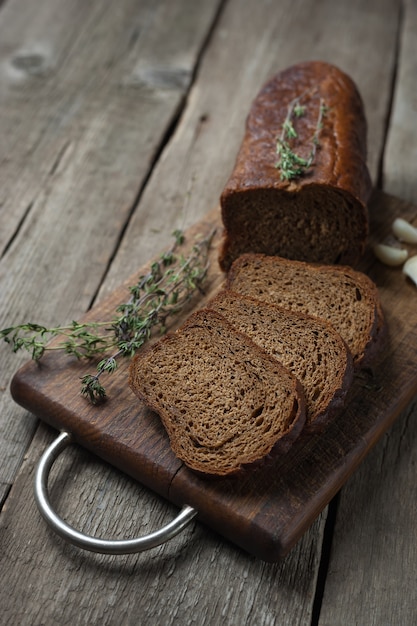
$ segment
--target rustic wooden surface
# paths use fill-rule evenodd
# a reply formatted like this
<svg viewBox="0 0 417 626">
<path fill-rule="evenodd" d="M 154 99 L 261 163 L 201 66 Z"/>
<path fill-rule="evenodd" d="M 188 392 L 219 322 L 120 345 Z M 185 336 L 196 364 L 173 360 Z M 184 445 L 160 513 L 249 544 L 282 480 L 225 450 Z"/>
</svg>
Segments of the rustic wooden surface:
<svg viewBox="0 0 417 626">
<path fill-rule="evenodd" d="M 0 66 L 1 194 L 0 327 L 30 319 L 51 324 L 77 318 L 167 244 L 172 229 L 198 222 L 216 202 L 234 161 L 251 99 L 269 75 L 299 60 L 319 58 L 338 64 L 354 78 L 363 94 L 369 125 L 369 163 L 375 185 L 417 204 L 415 97 L 417 15 L 414 0 L 323 0 L 280 0 L 155 1 L 85 2 L 78 0 L 4 0 L 0 7 Z M 13 403 L 8 389 L 11 376 L 27 357 L 13 355 L 1 344 L 0 433 L 1 562 L 0 566 L 2 619 L 9 624 L 218 624 L 414 624 L 417 620 L 417 585 L 416 502 L 417 406 L 412 403 L 283 563 L 269 565 L 249 556 L 198 522 L 165 546 L 140 555 L 115 557 L 87 554 L 63 543 L 41 521 L 31 494 L 34 466 L 55 432 Z M 52 492 L 58 509 L 73 524 L 87 532 L 122 537 L 149 531 L 171 518 L 177 509 L 82 449 L 73 447 L 57 463 Z"/>
<path fill-rule="evenodd" d="M 17 371 L 11 382 L 11 395 L 21 405 L 58 430 L 66 430 L 80 444 L 178 506 L 191 505 L 198 513 L 198 519 L 256 557 L 272 563 L 283 559 L 356 469 L 366 455 L 417 394 L 414 285 L 396 271 L 377 262 L 371 247 L 389 236 L 394 218 L 413 219 L 417 207 L 376 190 L 369 206 L 371 218 L 371 234 L 360 268 L 371 276 L 378 287 L 388 331 L 384 344 L 373 364 L 372 375 L 363 370 L 355 376 L 343 410 L 322 433 L 299 438 L 287 453 L 262 470 L 251 472 L 241 479 L 206 480 L 187 469 L 173 454 L 160 420 L 137 399 L 127 384 L 129 362 L 125 361 L 120 365 L 118 373 L 105 381 L 108 399 L 103 405 L 91 406 L 80 394 L 80 378 L 91 371 L 94 365 L 73 360 L 58 352 L 47 353 L 39 364 L 29 361 Z M 180 253 L 186 255 L 192 243 L 214 232 L 208 258 L 209 268 L 204 288 L 204 297 L 196 297 L 175 319 L 170 330 L 184 322 L 191 313 L 215 295 L 226 282 L 217 262 L 223 237 L 220 209 L 218 206 L 185 232 L 185 243 Z M 128 288 L 123 284 L 97 303 L 81 320 L 101 321 L 111 319 L 117 307 L 128 299 Z M 125 282 L 134 286 L 147 271 L 146 265 Z"/>
</svg>

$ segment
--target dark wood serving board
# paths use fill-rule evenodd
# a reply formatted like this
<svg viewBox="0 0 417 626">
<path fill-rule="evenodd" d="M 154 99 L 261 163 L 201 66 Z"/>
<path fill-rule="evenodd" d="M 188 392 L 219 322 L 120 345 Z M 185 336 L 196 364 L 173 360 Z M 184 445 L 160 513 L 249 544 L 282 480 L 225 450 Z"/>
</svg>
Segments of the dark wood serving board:
<svg viewBox="0 0 417 626">
<path fill-rule="evenodd" d="M 189 471 L 172 453 L 167 436 L 157 416 L 145 408 L 130 391 L 127 382 L 127 361 L 106 383 L 109 399 L 101 406 L 92 406 L 79 393 L 79 377 L 93 370 L 92 363 L 83 364 L 58 353 L 48 353 L 38 365 L 30 361 L 15 374 L 11 388 L 14 400 L 56 428 L 71 432 L 79 443 L 177 505 L 188 504 L 197 509 L 199 519 L 252 554 L 266 561 L 277 561 L 288 552 L 353 472 L 368 452 L 417 393 L 417 289 L 402 273 L 400 268 L 385 267 L 372 256 L 371 245 L 389 235 L 393 219 L 399 215 L 411 221 L 417 217 L 417 207 L 376 191 L 370 205 L 371 235 L 368 250 L 360 269 L 367 272 L 378 286 L 388 326 L 387 342 L 373 370 L 356 375 L 346 408 L 324 433 L 308 438 L 302 437 L 288 453 L 267 469 L 248 472 L 243 479 L 206 480 Z M 186 233 L 188 243 L 217 227 L 211 253 L 211 263 L 205 296 L 194 303 L 194 308 L 200 307 L 222 285 L 224 277 L 218 268 L 217 257 L 222 228 L 218 209 Z M 93 309 L 84 318 L 98 320 L 111 318 L 117 305 L 127 300 L 127 286 L 136 282 L 134 276 Z M 177 320 L 177 325 L 190 313 L 192 307 Z M 410 254 L 417 254 L 416 246 L 410 249 Z"/>
</svg>

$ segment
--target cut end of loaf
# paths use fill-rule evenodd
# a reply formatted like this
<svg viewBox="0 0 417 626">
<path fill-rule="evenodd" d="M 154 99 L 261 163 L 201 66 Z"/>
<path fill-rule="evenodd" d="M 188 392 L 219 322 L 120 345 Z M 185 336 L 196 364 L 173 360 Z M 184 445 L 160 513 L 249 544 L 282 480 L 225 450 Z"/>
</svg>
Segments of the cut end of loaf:
<svg viewBox="0 0 417 626">
<path fill-rule="evenodd" d="M 244 253 L 261 253 L 296 260 L 333 264 L 356 265 L 363 254 L 368 233 L 367 212 L 363 205 L 350 194 L 325 185 L 308 184 L 295 191 L 266 188 L 226 189 L 221 197 L 222 216 L 225 227 L 225 237 L 219 260 L 222 271 L 228 271 L 234 260 Z"/>
<path fill-rule="evenodd" d="M 222 316 L 212 311 L 203 310 L 193 315 L 176 333 L 166 336 L 153 346 L 138 354 L 131 366 L 130 384 L 134 392 L 151 408 L 159 414 L 169 436 L 172 450 L 188 467 L 204 475 L 221 476 L 235 475 L 245 467 L 258 464 L 273 452 L 284 451 L 297 437 L 305 422 L 305 406 L 303 393 L 300 385 L 293 375 L 248 338 L 235 331 Z"/>
</svg>

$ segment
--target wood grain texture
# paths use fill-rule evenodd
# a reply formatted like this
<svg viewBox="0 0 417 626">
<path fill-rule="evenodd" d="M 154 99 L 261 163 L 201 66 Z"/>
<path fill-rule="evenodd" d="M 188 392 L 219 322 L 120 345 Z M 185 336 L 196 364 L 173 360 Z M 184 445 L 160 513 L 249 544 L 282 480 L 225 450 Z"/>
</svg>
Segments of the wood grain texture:
<svg viewBox="0 0 417 626">
<path fill-rule="evenodd" d="M 103 161 L 80 156 L 80 166 L 64 143 L 39 141 L 50 127 L 73 118 L 84 101 L 77 93 L 96 91 L 95 114 L 107 106 L 125 116 L 126 106 L 117 107 L 119 81 L 110 59 L 119 59 L 117 51 L 136 44 L 135 53 L 121 61 L 133 90 L 138 91 L 134 68 L 140 61 L 139 44 L 147 32 L 147 58 L 157 57 L 162 39 L 152 38 L 152 27 L 176 39 L 180 56 L 182 33 L 170 23 L 147 19 L 168 2 L 137 2 L 137 20 L 123 2 L 116 18 L 114 3 L 33 3 L 7 0 L 0 11 L 2 77 L 8 85 L 10 60 L 15 52 L 36 40 L 36 31 L 62 45 L 61 60 L 70 50 L 75 61 L 62 64 L 62 71 L 49 76 L 49 91 L 35 71 L 46 55 L 24 55 L 18 66 L 34 66 L 34 75 L 1 89 L 1 97 L 10 94 L 6 109 L 2 98 L 2 137 L 9 137 L 3 169 L 11 158 L 17 164 L 6 171 L 15 183 L 8 187 L 14 199 L 0 215 L 0 235 L 6 251 L 0 270 L 3 297 L 0 301 L 1 325 L 26 320 L 31 312 L 47 321 L 63 321 L 83 314 L 100 285 L 102 298 L 166 244 L 174 227 L 194 223 L 216 204 L 221 188 L 233 165 L 248 108 L 263 81 L 273 72 L 305 58 L 320 58 L 337 63 L 354 77 L 363 93 L 369 121 L 369 154 L 373 179 L 377 178 L 390 99 L 391 77 L 397 58 L 396 42 L 400 3 L 387 0 L 326 2 L 294 1 L 268 2 L 228 0 L 210 37 L 207 15 L 198 5 L 196 12 L 204 17 L 196 38 L 208 43 L 200 60 L 193 56 L 194 82 L 186 100 L 181 96 L 182 115 L 162 154 L 158 155 L 163 123 L 147 135 L 145 118 L 131 124 L 118 122 L 129 136 L 126 146 L 147 137 L 133 157 L 145 175 L 136 180 L 133 205 L 129 194 L 120 191 L 134 217 L 126 233 L 117 232 L 121 222 L 107 230 L 107 214 L 100 218 L 101 204 L 124 208 L 112 194 L 106 179 L 108 159 L 116 164 L 124 148 L 117 139 L 104 141 Z M 124 558 L 84 554 L 53 537 L 34 508 L 31 483 L 34 465 L 53 434 L 41 424 L 1 515 L 1 603 L 6 622 L 32 625 L 53 623 L 90 624 L 138 623 L 311 624 L 325 520 L 323 515 L 282 563 L 269 565 L 248 556 L 201 524 L 192 525 L 185 534 L 156 551 Z M 53 494 L 61 510 L 78 528 L 121 537 L 169 519 L 177 510 L 84 451 L 75 448 L 68 451 L 71 460 L 68 472 L 56 468 L 61 480 Z M 33 418 L 10 401 L 7 381 L 21 362 L 0 345 L 3 373 L 0 392 L 2 471 L 5 496 L 33 433 Z M 42 196 L 61 153 L 67 194 L 75 193 L 71 202 L 54 191 L 54 207 L 63 204 L 73 217 L 88 215 L 88 227 L 77 230 L 77 237 L 87 240 L 95 222 L 94 237 L 100 254 L 86 250 L 86 244 L 68 246 L 69 254 L 62 260 L 60 250 L 69 224 L 51 211 L 42 222 L 42 202 L 32 204 L 34 188 Z M 374 600 L 394 603 L 397 593 L 387 587 L 388 571 L 375 578 Z M 363 559 L 353 575 L 366 581 L 376 562 Z M 333 617 L 342 611 L 343 587 L 336 584 L 332 597 Z M 109 19 L 123 24 L 117 44 L 110 44 Z M 24 239 L 17 229 L 27 210 L 32 228 L 40 220 L 43 229 L 26 228 Z M 101 283 L 109 258 L 107 245 L 109 236 L 117 255 L 111 262 L 111 274 Z M 107 76 L 100 59 L 107 58 L 115 89 L 105 90 Z M 415 570 L 404 546 L 398 555 L 411 575 Z M 78 180 L 88 176 L 93 189 L 84 183 L 87 203 L 77 190 Z M 364 596 L 360 623 L 367 623 L 371 608 Z M 152 106 L 164 106 L 170 90 L 162 89 Z M 92 119 L 79 113 L 74 135 L 87 133 L 81 119 Z M 128 185 L 119 168 L 111 187 Z M 202 3 L 213 17 L 220 4 Z M 66 105 L 50 111 L 53 95 Z M 100 140 L 100 124 L 96 124 L 90 140 Z M 201 3 L 181 2 L 185 13 Z M 71 167 L 76 172 L 70 185 L 66 171 Z M 405 518 L 412 515 L 410 506 L 402 506 Z M 155 121 L 151 105 L 143 112 Z M 2 177 L 2 206 L 7 179 Z M 37 147 L 37 155 L 31 157 L 30 145 Z M 406 33 L 408 11 L 402 16 Z M 359 472 L 354 480 L 368 480 Z M 181 72 L 170 81 L 182 81 Z M 78 83 L 78 75 L 85 76 L 85 83 Z M 46 233 L 38 246 L 40 232 Z M 103 178 L 105 194 L 100 193 Z"/>
<path fill-rule="evenodd" d="M 417 113 L 417 99 L 415 85 L 417 49 L 416 31 L 417 27 L 417 4 L 411 0 L 406 0 L 404 3 L 399 56 L 392 110 L 383 165 L 383 181 L 384 187 L 388 192 L 410 201 L 414 202 L 417 196 L 415 177 L 415 165 L 417 157 L 417 128 L 414 121 Z"/>
<path fill-rule="evenodd" d="M 137 555 L 112 557 L 82 552 L 62 542 L 47 527 L 36 510 L 32 495 L 34 460 L 26 459 L 8 502 L 8 514 L 2 521 L 2 563 L 11 563 L 20 554 L 20 567 L 0 568 L 2 616 L 6 623 L 18 623 L 24 626 L 43 623 L 102 624 L 196 624 L 247 623 L 263 625 L 281 623 L 282 615 L 289 614 L 295 623 L 307 625 L 314 591 L 323 518 L 280 565 L 264 563 L 237 549 L 201 524 L 190 525 L 181 536 L 153 551 Z M 69 521 L 88 532 L 115 537 L 135 536 L 140 532 L 147 532 L 169 521 L 178 509 L 160 502 L 159 498 L 82 449 L 73 446 L 58 461 L 52 476 L 51 496 L 57 508 Z M 38 431 L 33 447 L 39 455 L 54 435 L 43 425 Z M 19 600 L 10 591 L 10 587 L 19 590 Z"/>
<path fill-rule="evenodd" d="M 401 415 L 395 425 L 386 435 L 341 492 L 319 624 L 323 626 L 336 626 L 348 623 L 376 625 L 382 624 L 409 625 L 417 623 L 417 590 L 415 573 L 417 569 L 417 545 L 415 531 L 417 525 L 416 486 L 417 432 L 417 407 L 415 401 Z M 415 126 L 416 104 L 414 78 L 417 72 L 416 51 L 417 12 L 415 2 L 405 2 L 404 6 L 395 92 L 383 165 L 384 189 L 412 202 L 417 200 L 417 188 L 414 172 L 417 139 Z M 411 324 L 417 329 L 417 292 L 410 282 L 407 296 L 414 311 Z M 404 217 L 416 225 L 417 212 L 404 212 Z M 404 280 L 399 269 L 389 271 L 400 283 Z M 417 254 L 417 246 L 407 246 L 410 255 Z M 392 236 L 389 231 L 380 233 L 381 239 Z"/>
<path fill-rule="evenodd" d="M 162 2 L 123 0 L 115 8 L 112 2 L 91 3 L 42 0 L 34 7 L 21 0 L 14 0 L 5 4 L 0 20 L 1 54 L 1 124 L 3 131 L 2 195 L 4 199 L 0 250 L 4 248 L 23 218 L 29 227 L 36 215 L 38 229 L 54 220 L 58 204 L 61 223 L 67 218 L 68 241 L 81 240 L 79 228 L 86 225 L 76 216 L 93 212 L 96 220 L 87 228 L 92 236 L 100 230 L 97 251 L 114 247 L 112 233 L 119 233 L 167 130 L 177 114 L 191 81 L 197 59 L 220 3 L 213 0 L 209 2 Z"/>
<path fill-rule="evenodd" d="M 416 509 L 415 505 L 417 493 L 415 472 L 417 457 L 416 403 L 413 403 L 400 417 L 395 425 L 383 438 L 357 473 L 342 491 L 337 514 L 337 520 L 332 546 L 332 556 L 329 567 L 319 625 L 331 626 L 364 623 L 374 626 L 382 624 L 411 625 L 417 622 L 417 596 L 414 572 L 416 571 L 417 555 L 415 534 L 416 522 Z"/>
</svg>

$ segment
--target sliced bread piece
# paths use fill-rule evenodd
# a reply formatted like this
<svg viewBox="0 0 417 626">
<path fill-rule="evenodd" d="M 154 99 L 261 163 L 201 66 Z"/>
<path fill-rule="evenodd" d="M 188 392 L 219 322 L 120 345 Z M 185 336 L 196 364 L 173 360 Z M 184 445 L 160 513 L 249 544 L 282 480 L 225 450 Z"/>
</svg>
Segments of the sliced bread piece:
<svg viewBox="0 0 417 626">
<path fill-rule="evenodd" d="M 349 267 L 313 264 L 258 254 L 245 254 L 235 261 L 228 275 L 227 284 L 230 289 L 244 295 L 327 320 L 343 338 L 352 354 L 355 368 L 369 364 L 380 344 L 380 339 L 383 335 L 384 319 L 376 286 L 368 276 Z"/>
<path fill-rule="evenodd" d="M 230 290 L 223 290 L 215 298 L 208 302 L 207 307 L 219 312 L 238 330 L 246 334 L 291 371 L 302 384 L 306 398 L 307 418 L 305 430 L 311 431 L 320 429 L 326 425 L 343 406 L 346 394 L 351 384 L 353 376 L 352 356 L 342 338 L 327 321 L 287 310 L 280 307 L 238 294 Z"/>
<path fill-rule="evenodd" d="M 295 377 L 281 364 L 244 335 L 238 332 L 217 312 L 203 309 L 194 314 L 174 333 L 165 336 L 155 344 L 139 352 L 131 365 L 129 381 L 132 389 L 145 404 L 158 413 L 168 433 L 173 452 L 190 468 L 205 475 L 223 476 L 236 474 L 246 466 L 259 463 L 272 453 L 284 452 L 298 436 L 305 422 L 305 404 L 302 387 Z"/>
<path fill-rule="evenodd" d="M 293 66 L 279 73 L 268 81 L 254 101 L 247 119 L 245 135 L 237 157 L 235 166 L 221 196 L 222 217 L 225 228 L 224 244 L 219 258 L 222 269 L 227 271 L 234 259 L 245 252 L 260 253 L 313 262 L 355 265 L 364 252 L 368 231 L 368 215 L 366 206 L 372 187 L 366 163 L 366 121 L 361 97 L 352 79 L 334 65 L 319 61 L 308 61 Z"/>
</svg>

